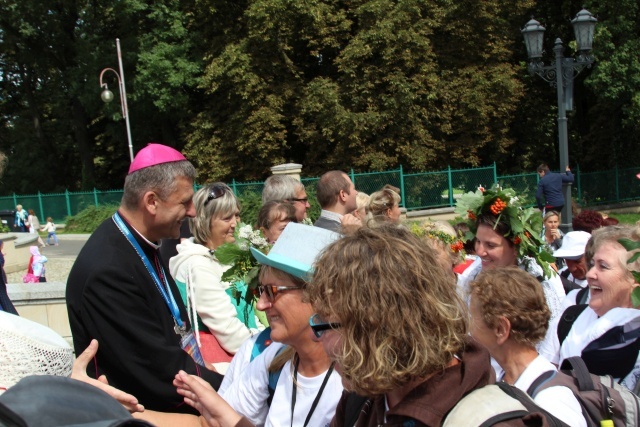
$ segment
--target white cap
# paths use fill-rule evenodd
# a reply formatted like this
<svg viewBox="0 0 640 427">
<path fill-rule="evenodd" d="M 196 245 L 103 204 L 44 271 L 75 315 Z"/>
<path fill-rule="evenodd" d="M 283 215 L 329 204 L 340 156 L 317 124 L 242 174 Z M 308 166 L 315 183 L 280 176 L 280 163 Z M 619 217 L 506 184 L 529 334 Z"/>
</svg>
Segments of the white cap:
<svg viewBox="0 0 640 427">
<path fill-rule="evenodd" d="M 579 258 L 583 256 L 585 252 L 585 247 L 591 236 L 590 233 L 583 231 L 572 231 L 564 235 L 561 247 L 553 253 L 553 256 L 557 258 Z"/>
</svg>

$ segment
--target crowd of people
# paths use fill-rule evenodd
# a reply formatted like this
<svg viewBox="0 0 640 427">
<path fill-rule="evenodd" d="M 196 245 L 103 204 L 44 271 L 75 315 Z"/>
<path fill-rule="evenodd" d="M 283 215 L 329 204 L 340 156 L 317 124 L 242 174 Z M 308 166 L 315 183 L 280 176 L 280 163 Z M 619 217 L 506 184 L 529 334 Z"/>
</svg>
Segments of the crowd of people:
<svg viewBox="0 0 640 427">
<path fill-rule="evenodd" d="M 388 185 L 368 196 L 360 192 L 344 171 L 328 171 L 318 181 L 316 192 L 322 212 L 312 226 L 306 214 L 310 206 L 305 187 L 291 176 L 275 175 L 266 180 L 257 224 L 241 224 L 242 207 L 231 189 L 223 183 L 206 184 L 194 194 L 195 169 L 179 152 L 161 144 L 149 144 L 136 155 L 125 181 L 121 208 L 95 231 L 79 255 L 69 276 L 66 299 L 77 360 L 71 377 L 100 389 L 119 401 L 141 425 L 172 426 L 306 426 L 451 425 L 450 414 L 474 413 L 474 395 L 498 382 L 526 393 L 547 374 L 554 374 L 565 359 L 580 355 L 591 373 L 609 376 L 637 394 L 640 384 L 640 319 L 631 293 L 638 287 L 640 228 L 600 223 L 588 229 L 583 214 L 573 217 L 574 232 L 559 233 L 561 201 L 554 201 L 545 212 L 525 207 L 513 190 L 495 186 L 462 195 L 455 210 L 464 220 L 456 224 L 427 222 L 409 225 L 401 219 L 400 190 Z M 530 412 L 501 417 L 503 426 L 544 425 L 549 416 L 571 426 L 591 425 L 573 390 L 559 385 L 546 388 L 533 396 Z M 167 260 L 159 252 L 160 242 L 172 242 L 177 253 Z M 5 395 L 16 396 L 22 391 L 4 379 Z M 188 221 L 191 237 L 180 240 L 183 221 Z"/>
</svg>

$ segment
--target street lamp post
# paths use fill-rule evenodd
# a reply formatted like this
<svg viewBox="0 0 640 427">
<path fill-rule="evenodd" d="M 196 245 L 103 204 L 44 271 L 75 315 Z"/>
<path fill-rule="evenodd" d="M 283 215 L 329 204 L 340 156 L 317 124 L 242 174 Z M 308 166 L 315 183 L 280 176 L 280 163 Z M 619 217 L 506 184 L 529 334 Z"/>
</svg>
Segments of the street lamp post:
<svg viewBox="0 0 640 427">
<path fill-rule="evenodd" d="M 119 39 L 117 37 L 116 42 L 117 52 L 120 74 L 111 68 L 106 68 L 101 71 L 99 81 L 100 79 L 100 87 L 102 88 L 101 99 L 106 103 L 113 101 L 114 97 L 113 93 L 108 88 L 107 83 L 103 83 L 103 75 L 108 71 L 113 72 L 117 78 L 120 91 L 120 100 L 123 117 L 125 118 L 128 142 L 128 146 L 131 163 L 134 159 L 132 142 L 126 94 L 125 83 Z"/>
<path fill-rule="evenodd" d="M 594 61 L 590 53 L 592 47 L 595 25 L 597 20 L 587 9 L 582 9 L 571 22 L 574 29 L 578 54 L 576 58 L 564 57 L 564 49 L 561 39 L 557 38 L 553 49 L 555 53 L 555 64 L 545 66 L 542 60 L 543 50 L 543 38 L 545 29 L 538 21 L 531 19 L 521 31 L 523 35 L 527 49 L 529 60 L 528 69 L 531 75 L 536 74 L 557 88 L 559 153 L 560 157 L 560 168 L 561 174 L 569 164 L 567 120 L 566 111 L 571 111 L 573 107 L 573 80 L 585 68 L 590 68 Z M 566 232 L 571 230 L 572 217 L 571 184 L 563 184 L 565 203 L 561 216 L 562 220 L 561 228 Z"/>
</svg>

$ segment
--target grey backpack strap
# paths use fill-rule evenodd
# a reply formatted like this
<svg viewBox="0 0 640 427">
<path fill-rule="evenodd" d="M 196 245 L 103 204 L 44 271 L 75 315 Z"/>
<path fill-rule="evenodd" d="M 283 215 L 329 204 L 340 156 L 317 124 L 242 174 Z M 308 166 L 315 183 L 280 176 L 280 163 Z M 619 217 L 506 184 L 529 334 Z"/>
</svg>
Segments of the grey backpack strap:
<svg viewBox="0 0 640 427">
<path fill-rule="evenodd" d="M 536 396 L 538 388 L 556 375 L 557 371 L 548 371 L 541 374 L 537 379 L 533 381 L 529 388 L 527 390 L 527 394 L 533 398 Z"/>
</svg>

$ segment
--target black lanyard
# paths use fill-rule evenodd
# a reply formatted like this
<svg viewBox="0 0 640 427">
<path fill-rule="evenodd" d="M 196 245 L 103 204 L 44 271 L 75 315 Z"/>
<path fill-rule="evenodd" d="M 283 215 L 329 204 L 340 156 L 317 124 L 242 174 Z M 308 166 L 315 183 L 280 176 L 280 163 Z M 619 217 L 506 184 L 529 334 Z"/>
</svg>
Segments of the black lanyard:
<svg viewBox="0 0 640 427">
<path fill-rule="evenodd" d="M 316 408 L 334 368 L 334 363 L 332 362 L 325 376 L 321 386 L 312 404 L 303 426 L 303 427 L 307 426 L 312 415 Z M 296 402 L 297 384 L 297 376 L 298 370 L 299 360 L 296 360 L 294 372 L 294 377 L 292 393 L 291 402 L 291 427 L 293 426 L 294 410 Z"/>
</svg>

